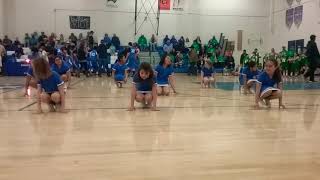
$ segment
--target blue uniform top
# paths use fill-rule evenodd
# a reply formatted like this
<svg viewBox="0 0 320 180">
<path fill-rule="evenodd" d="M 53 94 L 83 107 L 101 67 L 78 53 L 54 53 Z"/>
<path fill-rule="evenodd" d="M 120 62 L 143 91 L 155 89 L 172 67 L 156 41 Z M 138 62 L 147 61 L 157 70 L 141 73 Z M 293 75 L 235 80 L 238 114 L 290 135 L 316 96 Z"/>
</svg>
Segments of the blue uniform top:
<svg viewBox="0 0 320 180">
<path fill-rule="evenodd" d="M 38 85 L 39 83 L 46 93 L 55 93 L 53 92 L 59 91 L 58 88 L 59 86 L 63 85 L 64 82 L 61 79 L 58 73 L 57 73 L 53 71 L 51 76 L 47 79 L 38 81 Z"/>
<path fill-rule="evenodd" d="M 169 82 L 168 78 L 170 78 L 168 77 L 174 74 L 173 66 L 169 66 L 165 68 L 163 66 L 159 65 L 158 64 L 155 70 L 155 72 L 157 72 L 156 80 L 157 84 L 168 84 Z"/>
<path fill-rule="evenodd" d="M 125 71 L 129 69 L 128 68 L 127 65 L 118 63 L 116 63 L 113 67 L 112 69 L 115 71 L 115 75 L 125 75 Z"/>
<path fill-rule="evenodd" d="M 92 50 L 92 51 L 88 53 L 88 57 L 90 61 L 97 61 L 98 57 L 98 54 L 96 50 Z"/>
<path fill-rule="evenodd" d="M 263 73 L 259 75 L 258 80 L 259 83 L 261 83 L 261 92 L 262 92 L 268 88 L 273 88 L 277 83 L 274 79 L 270 78 L 268 74 L 265 72 L 263 72 Z"/>
<path fill-rule="evenodd" d="M 66 62 L 62 61 L 62 64 L 60 68 L 54 63 L 51 67 L 51 70 L 56 72 L 60 75 L 66 74 L 70 69 L 70 68 L 67 64 Z"/>
<path fill-rule="evenodd" d="M 27 76 L 31 76 L 34 77 L 33 70 L 32 66 L 31 68 L 30 66 L 27 72 Z"/>
<path fill-rule="evenodd" d="M 248 80 L 253 79 L 257 79 L 259 74 L 261 73 L 257 70 L 258 71 L 250 71 L 250 69 L 251 68 L 247 67 L 243 69 L 242 74 L 246 75 L 247 79 Z"/>
<path fill-rule="evenodd" d="M 136 73 L 133 79 L 133 84 L 135 84 L 137 91 L 142 91 L 147 92 L 152 91 L 152 88 L 155 83 L 155 82 L 154 78 L 149 78 L 145 80 L 141 79 L 138 73 Z"/>
<path fill-rule="evenodd" d="M 213 68 L 209 68 L 203 67 L 201 71 L 202 72 L 204 77 L 212 77 L 212 74 L 214 74 Z"/>
</svg>

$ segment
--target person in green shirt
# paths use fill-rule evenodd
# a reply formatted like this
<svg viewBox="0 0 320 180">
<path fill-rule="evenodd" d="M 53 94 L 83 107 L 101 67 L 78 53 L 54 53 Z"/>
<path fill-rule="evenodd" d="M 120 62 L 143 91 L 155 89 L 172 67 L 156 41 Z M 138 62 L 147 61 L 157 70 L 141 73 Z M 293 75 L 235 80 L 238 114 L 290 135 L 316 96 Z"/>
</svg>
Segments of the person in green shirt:
<svg viewBox="0 0 320 180">
<path fill-rule="evenodd" d="M 24 43 L 25 47 L 30 47 L 30 42 L 31 38 L 27 32 L 25 35 L 24 41 L 25 45 Z"/>
<path fill-rule="evenodd" d="M 240 63 L 241 67 L 245 66 L 249 63 L 248 58 L 249 60 L 248 56 L 250 55 L 248 55 L 246 50 L 243 50 L 243 54 L 242 52 L 240 59 Z"/>
<path fill-rule="evenodd" d="M 282 50 L 280 53 L 280 65 L 282 72 L 282 73 L 285 77 L 288 73 L 288 50 L 287 52 L 285 45 L 284 47 L 283 45 Z"/>
<path fill-rule="evenodd" d="M 146 50 L 146 49 L 148 45 L 146 37 L 143 35 L 141 35 L 138 40 L 138 44 L 142 51 Z"/>
<path fill-rule="evenodd" d="M 215 36 L 213 36 L 213 38 L 209 40 L 208 45 L 212 45 L 214 48 L 218 48 L 216 47 L 220 44 L 219 43 L 217 40 Z"/>
<path fill-rule="evenodd" d="M 197 40 L 193 40 L 195 41 L 193 42 L 192 46 L 195 50 L 198 55 L 199 55 L 200 50 L 201 48 L 201 44 L 199 44 Z"/>
</svg>

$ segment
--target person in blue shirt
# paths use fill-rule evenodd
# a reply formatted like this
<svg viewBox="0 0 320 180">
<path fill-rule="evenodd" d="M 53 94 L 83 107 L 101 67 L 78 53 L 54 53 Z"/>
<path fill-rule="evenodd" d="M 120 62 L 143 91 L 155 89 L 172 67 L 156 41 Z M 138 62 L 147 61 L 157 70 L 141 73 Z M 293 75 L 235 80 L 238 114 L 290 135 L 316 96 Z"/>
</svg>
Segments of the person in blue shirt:
<svg viewBox="0 0 320 180">
<path fill-rule="evenodd" d="M 128 74 L 128 68 L 125 63 L 126 59 L 126 55 L 123 53 L 119 55 L 119 59 L 118 61 L 113 67 L 112 75 L 116 84 L 118 88 L 122 88 L 122 84 L 127 82 Z"/>
<path fill-rule="evenodd" d="M 70 68 L 67 64 L 66 62 L 62 61 L 62 58 L 58 56 L 58 57 L 55 58 L 55 61 L 53 65 L 52 63 L 51 70 L 57 73 L 61 76 L 61 78 L 65 83 L 68 82 L 68 86 L 70 85 L 71 81 L 71 73 Z"/>
<path fill-rule="evenodd" d="M 164 54 L 159 63 L 160 64 L 156 66 L 155 71 L 157 86 L 158 97 L 159 96 L 163 96 L 161 95 L 169 96 L 170 92 L 169 87 L 170 84 L 175 94 L 176 93 L 175 89 L 174 76 L 174 70 L 171 64 L 170 56 L 168 54 Z"/>
<path fill-rule="evenodd" d="M 257 81 L 258 76 L 260 73 L 260 72 L 257 68 L 256 62 L 252 61 L 251 60 L 248 64 L 248 67 L 244 67 L 241 71 L 241 73 L 239 77 L 240 79 L 241 84 L 243 84 L 244 88 L 244 94 L 250 93 L 250 88 L 254 86 Z"/>
<path fill-rule="evenodd" d="M 109 36 L 107 35 L 109 34 L 105 34 L 104 38 L 103 39 L 103 43 L 108 46 L 112 45 L 111 44 L 111 40 Z"/>
<path fill-rule="evenodd" d="M 279 99 L 279 108 L 285 108 L 285 107 L 282 101 L 282 88 L 283 90 L 282 83 L 282 75 L 280 71 L 279 65 L 277 60 L 273 59 L 270 59 L 266 61 L 265 66 L 265 72 L 261 73 L 258 78 L 258 81 L 256 86 L 255 107 L 257 109 L 259 109 L 259 102 L 263 102 L 269 109 L 271 107 L 270 100 L 277 99 Z"/>
<path fill-rule="evenodd" d="M 204 88 L 210 88 L 211 84 L 215 82 L 215 75 L 212 62 L 210 60 L 206 60 L 204 66 L 201 70 L 201 87 Z"/>
<path fill-rule="evenodd" d="M 111 40 L 112 45 L 115 46 L 116 50 L 119 50 L 120 48 L 121 43 L 119 37 L 115 34 L 114 34 Z"/>
<path fill-rule="evenodd" d="M 139 67 L 138 53 L 137 49 L 133 46 L 132 48 L 128 49 L 127 65 L 131 74 L 134 75 L 136 71 Z"/>
<path fill-rule="evenodd" d="M 98 58 L 97 47 L 95 46 L 88 54 L 88 62 L 89 72 L 94 73 L 98 73 Z"/>
<path fill-rule="evenodd" d="M 37 107 L 38 113 L 42 113 L 42 103 L 45 103 L 49 105 L 50 112 L 59 110 L 61 112 L 66 112 L 65 109 L 65 94 L 63 86 L 64 82 L 61 79 L 58 73 L 55 72 L 50 69 L 50 66 L 48 61 L 42 57 L 41 57 L 34 60 L 33 59 L 32 66 L 34 75 L 36 78 L 38 83 L 37 88 L 38 93 L 37 94 Z"/>
<path fill-rule="evenodd" d="M 30 66 L 26 74 L 25 86 L 25 90 L 24 94 L 25 96 L 29 96 L 31 94 L 28 92 L 29 88 L 30 87 L 31 87 L 35 89 L 37 89 L 37 82 L 34 76 L 32 66 Z"/>
<path fill-rule="evenodd" d="M 109 68 L 108 66 L 110 63 L 110 55 L 108 53 L 108 49 L 106 45 L 102 40 L 99 46 L 98 45 L 98 50 L 97 50 L 99 58 L 98 59 L 99 73 L 99 77 L 103 76 L 102 75 L 102 73 L 107 72 L 107 73 L 109 72 Z"/>
<path fill-rule="evenodd" d="M 156 109 L 157 103 L 157 88 L 156 83 L 154 77 L 154 72 L 150 64 L 145 62 L 144 62 L 140 65 L 139 69 L 133 79 L 133 85 L 131 90 L 131 94 L 130 105 L 128 110 L 130 111 L 134 111 L 135 109 L 134 103 L 135 101 L 139 102 L 143 104 L 143 106 L 151 107 L 151 110 L 156 111 L 158 110 Z"/>
</svg>

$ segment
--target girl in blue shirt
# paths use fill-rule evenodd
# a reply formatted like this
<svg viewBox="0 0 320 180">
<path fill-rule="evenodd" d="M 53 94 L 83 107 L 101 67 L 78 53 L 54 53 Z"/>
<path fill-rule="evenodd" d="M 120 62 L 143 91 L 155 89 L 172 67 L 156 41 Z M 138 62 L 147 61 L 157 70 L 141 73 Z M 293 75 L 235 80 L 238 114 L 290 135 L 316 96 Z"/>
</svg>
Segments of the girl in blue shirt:
<svg viewBox="0 0 320 180">
<path fill-rule="evenodd" d="M 122 88 L 123 83 L 125 83 L 127 82 L 128 74 L 128 68 L 125 63 L 126 59 L 126 55 L 123 53 L 119 55 L 119 59 L 118 61 L 113 67 L 112 75 L 116 84 L 118 88 Z"/>
<path fill-rule="evenodd" d="M 71 81 L 71 72 L 70 68 L 66 62 L 61 60 L 63 59 L 62 58 L 58 56 L 55 59 L 55 61 L 53 65 L 52 63 L 51 69 L 60 75 L 62 80 L 66 83 L 68 83 L 68 87 L 70 85 Z"/>
<path fill-rule="evenodd" d="M 143 104 L 143 106 L 151 107 L 151 110 L 156 111 L 157 99 L 157 88 L 156 83 L 154 79 L 154 72 L 150 64 L 145 62 L 142 62 L 138 70 L 133 79 L 133 84 L 131 92 L 131 97 L 129 111 L 133 111 L 135 110 L 134 103 L 135 101 L 139 102 Z"/>
<path fill-rule="evenodd" d="M 257 81 L 258 76 L 260 73 L 257 68 L 256 63 L 257 62 L 251 61 L 250 61 L 248 65 L 248 67 L 244 67 L 239 77 L 240 79 L 241 84 L 243 84 L 244 88 L 244 94 L 248 94 L 246 93 L 250 92 L 250 88 L 254 86 Z"/>
<path fill-rule="evenodd" d="M 171 86 L 174 92 L 175 93 L 176 93 L 175 89 L 174 76 L 174 72 L 173 68 L 171 64 L 170 56 L 167 55 L 169 54 L 165 54 L 161 59 L 160 63 L 159 64 L 155 69 L 156 80 L 157 84 L 157 91 L 159 96 L 166 95 L 164 96 L 168 96 L 170 94 L 169 85 Z"/>
<path fill-rule="evenodd" d="M 61 79 L 58 73 L 55 72 L 50 69 L 50 66 L 47 60 L 41 57 L 37 59 L 36 59 L 32 62 L 33 72 L 38 82 L 37 88 L 38 90 L 37 97 L 38 113 L 42 113 L 42 108 L 41 104 L 44 103 L 48 104 L 49 106 L 50 111 L 54 111 L 58 110 L 61 112 L 66 112 L 65 109 L 65 95 L 63 87 L 64 82 Z M 60 106 L 60 108 L 57 107 Z"/>
<path fill-rule="evenodd" d="M 215 82 L 215 74 L 213 69 L 213 65 L 211 61 L 206 59 L 205 64 L 201 71 L 201 84 L 202 88 L 210 88 L 211 84 Z"/>
<path fill-rule="evenodd" d="M 256 86 L 255 107 L 257 109 L 259 109 L 259 102 L 263 102 L 269 108 L 271 107 L 270 100 L 277 99 L 279 99 L 279 108 L 285 108 L 282 101 L 282 88 L 283 90 L 282 83 L 282 75 L 280 71 L 279 65 L 277 60 L 271 59 L 270 59 L 266 61 L 265 66 L 265 72 L 264 72 L 258 76 L 258 82 Z"/>
</svg>

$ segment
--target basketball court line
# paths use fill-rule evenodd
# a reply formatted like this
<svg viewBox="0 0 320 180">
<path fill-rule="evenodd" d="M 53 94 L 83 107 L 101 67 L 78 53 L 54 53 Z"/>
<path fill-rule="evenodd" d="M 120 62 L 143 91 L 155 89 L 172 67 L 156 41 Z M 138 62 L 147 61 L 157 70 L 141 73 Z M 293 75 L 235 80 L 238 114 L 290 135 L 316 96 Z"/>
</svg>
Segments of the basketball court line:
<svg viewBox="0 0 320 180">
<path fill-rule="evenodd" d="M 244 109 L 242 108 L 247 108 L 247 110 L 252 111 L 250 110 L 257 111 L 261 111 L 266 110 L 264 111 L 278 110 L 278 107 L 274 107 L 270 109 L 263 107 L 260 108 L 262 109 L 257 110 L 253 108 L 253 105 L 239 106 L 235 105 L 233 106 L 229 106 L 225 105 L 227 106 L 187 106 L 189 107 L 181 106 L 171 106 L 173 107 L 167 106 L 160 106 L 156 108 L 159 109 L 161 112 L 161 109 L 165 110 L 166 109 L 199 109 L 218 108 L 226 108 L 230 109 L 239 108 Z M 75 111 L 94 110 L 125 110 L 125 111 L 129 108 L 125 107 L 104 107 L 106 108 L 100 107 L 94 107 L 90 108 L 74 108 L 66 109 L 66 110 L 71 111 Z M 5 112 L 31 112 L 35 110 L 30 109 L 28 110 L 26 109 L 36 104 L 36 102 L 34 102 L 18 110 L 10 110 L 0 111 L 0 113 Z M 292 110 L 301 110 L 306 109 L 304 110 L 311 109 L 312 108 L 303 107 L 299 108 L 294 106 L 301 106 L 299 105 L 291 105 L 286 104 L 286 109 L 281 109 L 281 111 Z M 136 110 L 148 110 L 148 109 L 140 107 L 137 107 Z M 302 105 L 304 106 L 313 107 L 317 107 L 320 105 Z"/>
</svg>

